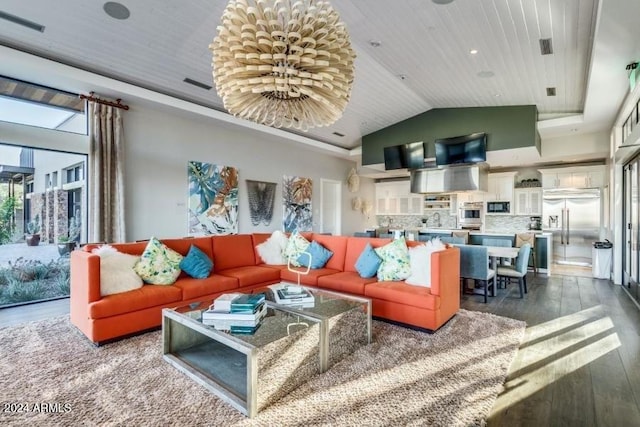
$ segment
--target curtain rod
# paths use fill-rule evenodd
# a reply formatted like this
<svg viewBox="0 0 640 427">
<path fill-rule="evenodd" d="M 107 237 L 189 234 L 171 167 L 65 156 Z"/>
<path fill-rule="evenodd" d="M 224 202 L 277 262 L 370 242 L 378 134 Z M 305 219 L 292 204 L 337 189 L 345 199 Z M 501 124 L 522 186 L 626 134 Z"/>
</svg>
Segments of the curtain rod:
<svg viewBox="0 0 640 427">
<path fill-rule="evenodd" d="M 81 94 L 78 96 L 82 99 L 86 99 L 87 100 L 96 102 L 100 104 L 107 105 L 126 110 L 129 110 L 129 106 L 124 104 L 121 104 L 121 99 L 117 99 L 115 102 L 106 100 L 99 98 L 94 95 L 94 92 L 90 92 L 90 94 L 88 95 Z"/>
</svg>

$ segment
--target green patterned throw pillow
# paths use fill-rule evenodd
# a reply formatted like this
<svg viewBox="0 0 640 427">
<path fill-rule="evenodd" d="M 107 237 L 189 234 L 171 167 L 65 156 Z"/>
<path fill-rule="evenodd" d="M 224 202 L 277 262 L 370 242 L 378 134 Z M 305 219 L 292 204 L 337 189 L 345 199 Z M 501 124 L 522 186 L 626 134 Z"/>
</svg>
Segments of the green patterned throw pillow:
<svg viewBox="0 0 640 427">
<path fill-rule="evenodd" d="M 284 255 L 285 259 L 290 259 L 291 265 L 297 267 L 302 266 L 298 261 L 300 254 L 306 251 L 310 244 L 311 243 L 296 231 L 290 236 L 286 247 L 284 251 Z"/>
<path fill-rule="evenodd" d="M 169 248 L 154 237 L 152 237 L 142 255 L 140 261 L 135 265 L 134 270 L 146 283 L 158 285 L 171 285 L 176 281 L 181 271 L 179 265 L 184 257 L 175 251 Z"/>
<path fill-rule="evenodd" d="M 376 254 L 382 259 L 382 263 L 378 269 L 377 274 L 378 281 L 401 281 L 407 279 L 411 274 L 410 260 L 407 246 L 404 237 L 393 241 L 384 246 L 375 249 Z"/>
</svg>

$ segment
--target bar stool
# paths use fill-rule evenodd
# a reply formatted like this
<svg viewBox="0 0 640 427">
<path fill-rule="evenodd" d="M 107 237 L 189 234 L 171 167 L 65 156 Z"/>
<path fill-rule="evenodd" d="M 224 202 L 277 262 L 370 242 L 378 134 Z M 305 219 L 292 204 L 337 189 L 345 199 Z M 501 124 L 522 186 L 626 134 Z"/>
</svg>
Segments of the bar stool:
<svg viewBox="0 0 640 427">
<path fill-rule="evenodd" d="M 521 248 L 524 243 L 529 243 L 531 247 L 530 256 L 530 260 L 532 260 L 534 275 L 537 275 L 537 266 L 535 246 L 535 233 L 521 233 L 516 235 L 515 247 Z M 529 263 L 526 264 L 529 265 Z"/>
</svg>

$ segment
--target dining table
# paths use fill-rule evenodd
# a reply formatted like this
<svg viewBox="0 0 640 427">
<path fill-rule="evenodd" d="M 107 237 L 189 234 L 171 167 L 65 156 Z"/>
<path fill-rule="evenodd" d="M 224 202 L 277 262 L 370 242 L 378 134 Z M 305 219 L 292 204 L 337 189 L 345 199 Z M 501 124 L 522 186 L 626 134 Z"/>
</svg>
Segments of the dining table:
<svg viewBox="0 0 640 427">
<path fill-rule="evenodd" d="M 519 248 L 515 247 L 490 246 L 486 246 L 488 251 L 488 255 L 490 259 L 490 268 L 496 272 L 493 279 L 494 281 L 494 293 L 497 288 L 497 264 L 499 258 L 504 258 L 513 259 L 517 258 L 519 252 Z"/>
</svg>

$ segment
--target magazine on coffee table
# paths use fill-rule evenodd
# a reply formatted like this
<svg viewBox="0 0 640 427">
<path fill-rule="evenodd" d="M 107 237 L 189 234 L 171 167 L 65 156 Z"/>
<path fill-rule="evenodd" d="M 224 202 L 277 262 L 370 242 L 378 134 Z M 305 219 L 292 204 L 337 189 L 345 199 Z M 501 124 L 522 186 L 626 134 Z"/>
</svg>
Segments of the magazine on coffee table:
<svg viewBox="0 0 640 427">
<path fill-rule="evenodd" d="M 284 285 L 280 284 L 278 285 L 272 285 L 271 288 L 273 290 L 275 302 L 284 305 L 295 305 L 305 307 L 313 307 L 315 304 L 315 298 L 309 291 L 301 287 L 294 285 Z"/>
</svg>

